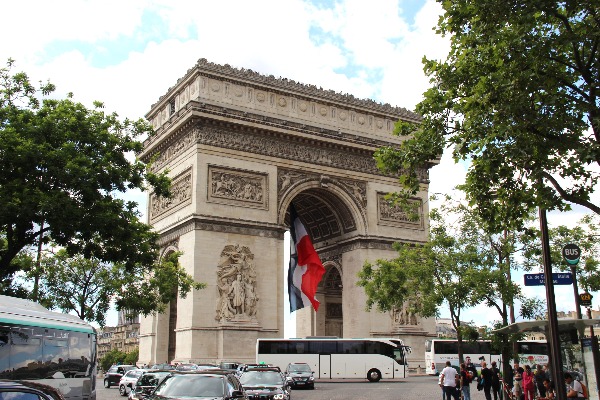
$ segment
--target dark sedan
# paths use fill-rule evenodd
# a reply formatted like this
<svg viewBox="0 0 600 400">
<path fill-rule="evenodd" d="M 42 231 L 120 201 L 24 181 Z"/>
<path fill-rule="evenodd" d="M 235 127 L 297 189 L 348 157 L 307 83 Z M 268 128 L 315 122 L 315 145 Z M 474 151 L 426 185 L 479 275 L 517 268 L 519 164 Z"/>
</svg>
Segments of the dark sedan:
<svg viewBox="0 0 600 400">
<path fill-rule="evenodd" d="M 107 371 L 104 377 L 104 387 L 109 388 L 112 386 L 118 386 L 121 379 L 126 372 L 132 369 L 138 368 L 134 365 L 114 365 Z"/>
<path fill-rule="evenodd" d="M 262 400 L 289 400 L 291 395 L 289 386 L 286 381 L 284 375 L 280 372 L 279 368 L 273 368 L 265 367 L 263 368 L 252 368 L 241 374 L 240 381 L 247 394 L 249 399 Z"/>
<path fill-rule="evenodd" d="M 314 389 L 314 376 L 313 372 L 308 364 L 304 363 L 290 363 L 287 367 L 285 373 L 287 380 L 288 384 L 293 388 L 303 387 L 305 388 Z"/>
<path fill-rule="evenodd" d="M 232 374 L 227 371 L 206 371 L 174 372 L 165 378 L 148 398 L 149 400 L 186 399 L 209 399 L 213 400 L 248 399 L 248 398 L 238 379 Z"/>
<path fill-rule="evenodd" d="M 172 370 L 143 370 L 142 374 L 134 384 L 131 389 L 129 396 L 129 400 L 144 400 L 148 398 L 164 378 L 172 373 Z"/>
</svg>

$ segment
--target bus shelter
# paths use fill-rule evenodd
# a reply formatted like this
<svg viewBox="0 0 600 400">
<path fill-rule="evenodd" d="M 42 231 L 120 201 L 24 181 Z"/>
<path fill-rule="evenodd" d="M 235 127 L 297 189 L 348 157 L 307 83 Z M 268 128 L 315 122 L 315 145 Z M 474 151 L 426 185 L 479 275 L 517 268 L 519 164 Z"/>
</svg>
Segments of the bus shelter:
<svg viewBox="0 0 600 400">
<path fill-rule="evenodd" d="M 591 336 L 585 337 L 585 332 L 588 328 L 592 328 L 600 324 L 600 319 L 560 319 L 557 321 L 558 325 L 558 332 L 562 343 L 570 342 L 579 344 L 581 349 L 584 379 L 589 391 L 589 399 L 600 400 L 598 383 L 600 382 L 600 356 L 598 348 L 598 340 L 596 336 Z M 517 322 L 493 331 L 493 333 L 508 334 L 515 333 L 538 332 L 544 333 L 548 341 L 549 335 L 548 331 L 549 327 L 549 320 L 531 320 L 525 321 Z"/>
</svg>

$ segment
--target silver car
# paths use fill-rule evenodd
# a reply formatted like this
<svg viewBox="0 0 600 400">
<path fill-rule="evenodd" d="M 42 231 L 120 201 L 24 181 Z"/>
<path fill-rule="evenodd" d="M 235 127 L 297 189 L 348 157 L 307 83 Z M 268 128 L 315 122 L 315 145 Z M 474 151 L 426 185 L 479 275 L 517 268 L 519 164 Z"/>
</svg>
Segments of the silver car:
<svg viewBox="0 0 600 400">
<path fill-rule="evenodd" d="M 140 369 L 133 369 L 126 372 L 121 378 L 119 382 L 119 392 L 121 396 L 127 396 L 128 393 L 131 392 L 132 388 L 133 387 L 144 370 Z"/>
</svg>

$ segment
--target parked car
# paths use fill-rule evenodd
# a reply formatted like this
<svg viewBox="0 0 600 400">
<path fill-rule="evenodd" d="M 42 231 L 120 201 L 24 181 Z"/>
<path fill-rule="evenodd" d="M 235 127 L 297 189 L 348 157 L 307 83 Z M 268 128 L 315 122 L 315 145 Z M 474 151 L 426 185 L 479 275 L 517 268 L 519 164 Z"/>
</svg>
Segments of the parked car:
<svg viewBox="0 0 600 400">
<path fill-rule="evenodd" d="M 150 394 L 151 395 L 154 390 L 162 381 L 162 380 L 173 372 L 173 370 L 154 370 L 142 370 L 142 374 L 134 384 L 131 389 L 129 396 L 129 400 L 146 400 Z"/>
<path fill-rule="evenodd" d="M 217 370 L 220 368 L 216 365 L 214 364 L 210 364 L 206 363 L 208 364 L 196 364 L 196 370 Z"/>
<path fill-rule="evenodd" d="M 166 370 L 175 370 L 175 366 L 172 365 L 167 363 L 160 363 L 152 366 L 151 369 Z"/>
<path fill-rule="evenodd" d="M 223 370 L 226 370 L 232 372 L 236 372 L 238 367 L 241 363 L 240 362 L 232 361 L 223 361 L 219 363 L 219 368 Z"/>
<path fill-rule="evenodd" d="M 230 372 L 218 370 L 200 371 L 173 372 L 165 378 L 148 398 L 148 400 L 190 399 L 199 398 L 208 398 L 215 400 L 243 399 L 248 400 L 248 397 L 236 376 Z"/>
<path fill-rule="evenodd" d="M 126 396 L 131 390 L 135 383 L 142 374 L 143 370 L 135 368 L 136 369 L 131 369 L 124 374 L 121 378 L 119 382 L 119 392 L 121 396 Z"/>
<path fill-rule="evenodd" d="M 306 363 L 290 363 L 286 368 L 285 375 L 289 385 L 293 388 L 302 387 L 314 389 L 314 373 L 311 369 L 310 365 Z"/>
<path fill-rule="evenodd" d="M 275 368 L 279 370 L 279 372 L 281 372 L 280 368 L 277 366 L 270 364 L 258 364 L 251 363 L 247 364 L 241 364 L 237 367 L 236 374 L 239 377 L 245 372 L 252 369 L 259 368 Z"/>
<path fill-rule="evenodd" d="M 36 398 L 39 400 L 65 400 L 63 396 L 58 389 L 55 388 L 48 385 L 27 381 L 18 381 L 2 380 L 0 383 L 0 399 L 27 399 Z"/>
<path fill-rule="evenodd" d="M 242 373 L 239 379 L 249 398 L 260 399 L 273 399 L 290 400 L 291 395 L 290 391 L 290 387 L 285 377 L 278 367 L 256 367 L 248 369 Z"/>
<path fill-rule="evenodd" d="M 178 371 L 191 371 L 199 369 L 197 364 L 190 363 L 184 364 L 183 363 L 181 364 L 176 365 L 175 369 Z"/>
<path fill-rule="evenodd" d="M 104 377 L 104 387 L 109 388 L 112 386 L 118 386 L 120 380 L 126 372 L 132 369 L 138 368 L 134 365 L 113 365 L 106 373 Z"/>
</svg>

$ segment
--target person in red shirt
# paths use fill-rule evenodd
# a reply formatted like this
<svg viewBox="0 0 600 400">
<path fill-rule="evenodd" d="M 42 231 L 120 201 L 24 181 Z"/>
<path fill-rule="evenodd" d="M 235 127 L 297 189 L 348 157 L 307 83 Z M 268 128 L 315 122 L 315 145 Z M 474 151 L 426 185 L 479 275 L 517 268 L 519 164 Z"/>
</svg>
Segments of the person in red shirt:
<svg viewBox="0 0 600 400">
<path fill-rule="evenodd" d="M 524 400 L 534 400 L 535 394 L 535 390 L 534 375 L 529 365 L 525 365 L 525 370 L 522 376 L 522 381 L 524 396 Z"/>
</svg>

